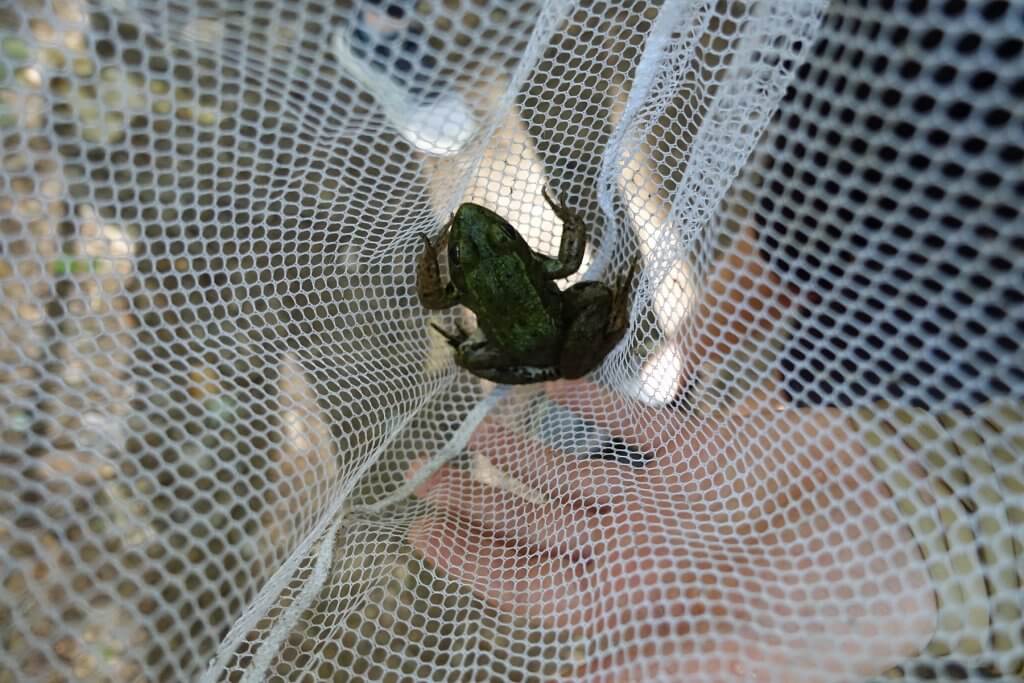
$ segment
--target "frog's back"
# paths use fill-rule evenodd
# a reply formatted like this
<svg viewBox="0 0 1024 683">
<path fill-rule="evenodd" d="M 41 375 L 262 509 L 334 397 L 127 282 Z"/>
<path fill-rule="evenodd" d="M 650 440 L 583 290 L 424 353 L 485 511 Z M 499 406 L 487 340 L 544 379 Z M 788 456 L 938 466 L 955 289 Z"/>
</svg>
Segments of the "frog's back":
<svg viewBox="0 0 1024 683">
<path fill-rule="evenodd" d="M 547 361 L 556 353 L 561 333 L 561 292 L 555 284 L 546 278 L 528 244 L 503 218 L 485 208 L 465 203 L 458 212 L 449 248 L 457 243 L 462 247 L 456 257 L 461 271 L 463 302 L 477 314 L 479 326 L 488 340 L 519 360 L 533 363 Z"/>
<path fill-rule="evenodd" d="M 504 349 L 509 354 L 530 362 L 548 359 L 547 349 L 554 355 L 561 332 L 561 311 L 560 292 L 554 283 L 542 279 L 539 287 L 522 286 L 531 279 L 522 261 L 514 257 L 504 256 L 491 259 L 488 275 L 478 272 L 468 277 L 467 284 L 474 294 L 469 306 L 476 313 L 479 326 L 488 340 Z M 538 353 L 544 358 L 530 358 Z"/>
</svg>

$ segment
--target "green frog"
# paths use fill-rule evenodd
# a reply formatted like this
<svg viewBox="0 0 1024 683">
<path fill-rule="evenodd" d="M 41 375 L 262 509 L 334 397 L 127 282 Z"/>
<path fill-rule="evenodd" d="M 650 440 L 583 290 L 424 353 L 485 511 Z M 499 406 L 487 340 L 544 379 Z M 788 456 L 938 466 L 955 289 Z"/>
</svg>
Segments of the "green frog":
<svg viewBox="0 0 1024 683">
<path fill-rule="evenodd" d="M 588 229 L 577 213 L 551 198 L 545 190 L 544 197 L 564 225 L 557 259 L 534 252 L 519 232 L 493 211 L 472 203 L 462 204 L 444 227 L 438 247 L 422 234 L 425 247 L 417 262 L 417 292 L 424 307 L 437 311 L 460 303 L 476 313 L 477 329 L 470 334 L 459 325 L 455 333 L 433 325 L 455 350 L 455 363 L 479 377 L 502 384 L 526 384 L 563 378 L 576 379 L 595 369 L 624 336 L 628 323 L 629 294 L 636 263 L 614 290 L 601 282 L 580 282 L 562 291 L 553 281 L 576 273 L 582 262 Z M 443 284 L 438 263 L 438 248 L 446 242 L 450 282 Z"/>
</svg>

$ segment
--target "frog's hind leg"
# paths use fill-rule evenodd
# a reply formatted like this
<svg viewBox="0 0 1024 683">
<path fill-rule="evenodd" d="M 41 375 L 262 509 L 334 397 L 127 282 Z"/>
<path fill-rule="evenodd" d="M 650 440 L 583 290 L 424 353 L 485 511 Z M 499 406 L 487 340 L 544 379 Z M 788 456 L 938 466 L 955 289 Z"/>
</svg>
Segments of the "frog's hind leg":
<svg viewBox="0 0 1024 683">
<path fill-rule="evenodd" d="M 563 292 L 563 317 L 565 321 L 565 335 L 560 355 L 560 368 L 565 379 L 574 379 L 584 376 L 600 364 L 604 357 L 622 336 L 622 332 L 612 339 L 607 339 L 606 330 L 612 310 L 613 297 L 609 288 L 600 282 L 582 282 L 572 286 Z"/>
<path fill-rule="evenodd" d="M 629 294 L 636 267 L 635 262 L 626 276 L 613 291 L 601 282 L 581 282 L 567 289 L 563 294 L 563 316 L 566 323 L 566 331 L 560 356 L 560 367 L 562 376 L 567 379 L 579 378 L 596 368 L 625 335 L 629 321 Z"/>
<path fill-rule="evenodd" d="M 514 363 L 501 349 L 487 342 L 479 329 L 471 334 L 456 321 L 457 332 L 451 332 L 433 323 L 432 327 L 443 336 L 455 350 L 455 363 L 477 376 L 501 384 L 526 384 L 551 380 L 560 378 L 559 370 L 553 366 L 528 366 Z"/>
<path fill-rule="evenodd" d="M 545 367 L 531 366 L 508 366 L 499 368 L 468 368 L 474 375 L 499 384 L 520 385 L 549 381 L 561 378 L 558 369 L 552 366 Z"/>
<path fill-rule="evenodd" d="M 537 366 L 520 364 L 512 361 L 504 351 L 483 339 L 482 336 L 475 335 L 464 340 L 456 349 L 455 358 L 457 364 L 477 376 L 497 383 L 519 385 L 547 381 L 559 378 L 560 374 L 555 366 Z"/>
</svg>

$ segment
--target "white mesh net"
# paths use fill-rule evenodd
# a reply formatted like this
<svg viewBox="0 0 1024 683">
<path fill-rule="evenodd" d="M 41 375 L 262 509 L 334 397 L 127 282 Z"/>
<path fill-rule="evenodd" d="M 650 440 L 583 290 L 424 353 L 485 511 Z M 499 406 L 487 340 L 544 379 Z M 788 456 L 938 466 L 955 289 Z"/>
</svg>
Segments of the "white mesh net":
<svg viewBox="0 0 1024 683">
<path fill-rule="evenodd" d="M 530 2 L 523 0 L 194 0 L 25 0 L 0 4 L 0 408 L 0 681 L 542 681 L 800 681 L 1014 679 L 1024 674 L 1024 533 L 1024 219 L 1024 6 L 1000 2 Z M 563 282 L 618 282 L 636 262 L 625 338 L 586 379 L 507 386 L 492 385 L 453 363 L 453 349 L 428 325 L 476 327 L 467 307 L 428 312 L 418 297 L 417 259 L 459 204 L 472 201 L 502 214 L 540 254 L 557 255 L 563 226 L 541 195 L 545 188 L 589 226 L 582 269 Z M 568 358 L 589 345 L 551 347 Z"/>
</svg>

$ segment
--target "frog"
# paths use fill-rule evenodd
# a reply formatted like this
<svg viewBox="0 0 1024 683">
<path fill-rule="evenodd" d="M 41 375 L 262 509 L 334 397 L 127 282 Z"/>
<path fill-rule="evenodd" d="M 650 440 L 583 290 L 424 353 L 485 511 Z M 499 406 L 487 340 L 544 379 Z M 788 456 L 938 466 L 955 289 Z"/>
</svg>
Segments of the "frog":
<svg viewBox="0 0 1024 683">
<path fill-rule="evenodd" d="M 429 310 L 441 310 L 462 304 L 476 315 L 476 329 L 470 332 L 457 322 L 455 332 L 431 323 L 454 350 L 454 363 L 478 377 L 500 384 L 519 385 L 562 379 L 577 379 L 594 370 L 625 336 L 629 315 L 629 294 L 636 269 L 636 261 L 614 288 L 597 281 L 578 282 L 562 290 L 554 281 L 576 274 L 582 263 L 589 229 L 579 213 L 553 198 L 545 189 L 541 193 L 563 225 L 557 258 L 536 252 L 510 223 L 492 210 L 474 203 L 462 203 L 446 223 L 436 244 L 424 233 L 419 233 L 424 246 L 416 262 L 416 289 L 421 304 Z M 438 253 L 447 247 L 449 282 L 442 281 Z"/>
</svg>

